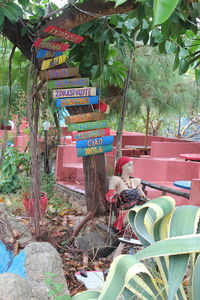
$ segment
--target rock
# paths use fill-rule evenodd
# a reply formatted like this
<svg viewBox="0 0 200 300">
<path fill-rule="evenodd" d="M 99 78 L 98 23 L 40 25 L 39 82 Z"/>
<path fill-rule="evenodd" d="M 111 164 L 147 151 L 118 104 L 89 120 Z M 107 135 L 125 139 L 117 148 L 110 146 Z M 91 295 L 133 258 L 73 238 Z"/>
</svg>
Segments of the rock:
<svg viewBox="0 0 200 300">
<path fill-rule="evenodd" d="M 3 237 L 5 241 L 6 242 L 7 242 L 11 239 L 12 235 L 10 229 L 9 230 L 9 225 L 11 226 L 12 230 L 13 230 L 17 231 L 18 235 L 19 235 L 18 242 L 24 244 L 22 243 L 26 243 L 32 240 L 32 236 L 30 231 L 27 226 L 17 221 L 16 217 L 9 212 L 7 207 L 4 203 L 0 203 L 0 226 L 4 226 L 3 227 Z"/>
<path fill-rule="evenodd" d="M 55 276 L 53 278 L 53 283 L 58 283 L 63 285 L 63 288 L 58 295 L 63 295 L 68 293 L 67 286 L 62 266 L 62 262 L 60 257 L 56 249 L 50 244 L 45 242 L 43 243 L 34 242 L 30 244 L 25 248 L 26 257 L 25 268 L 26 270 L 27 280 L 31 282 L 31 284 L 34 288 L 34 294 L 42 292 L 44 295 L 47 288 L 45 284 L 45 278 L 47 277 L 46 273 L 50 273 Z"/>
<path fill-rule="evenodd" d="M 39 300 L 39 298 L 33 298 L 33 294 L 31 289 L 27 281 L 18 276 L 14 274 L 4 273 L 5 274 L 0 274 L 0 300 Z"/>
<path fill-rule="evenodd" d="M 0 203 L 0 238 L 6 242 L 8 242 L 12 237 L 13 229 L 17 232 L 19 243 L 29 243 L 23 250 L 25 254 L 25 266 L 26 280 L 15 274 L 7 273 L 0 274 L 0 300 L 53 300 L 55 296 L 48 297 L 48 293 L 50 289 L 45 283 L 45 279 L 47 278 L 47 273 L 52 274 L 52 284 L 61 284 L 62 288 L 56 296 L 62 296 L 68 294 L 68 291 L 61 260 L 58 252 L 51 244 L 44 242 L 45 243 L 34 242 L 30 243 L 32 236 L 28 228 L 23 224 L 17 221 L 16 217 L 10 213 L 4 203 Z"/>
<path fill-rule="evenodd" d="M 62 296 L 68 294 L 67 286 L 63 271 L 61 259 L 56 249 L 49 243 L 45 243 L 33 242 L 25 247 L 24 251 L 25 253 L 25 265 L 26 279 L 21 278 L 21 277 L 15 274 L 7 273 L 0 274 L 0 300 L 49 300 L 49 299 L 53 300 L 55 296 Z M 61 290 L 53 297 L 48 297 L 48 292 L 50 291 L 50 287 L 46 285 L 45 280 L 48 272 L 52 277 L 52 284 L 61 284 L 62 286 Z"/>
</svg>

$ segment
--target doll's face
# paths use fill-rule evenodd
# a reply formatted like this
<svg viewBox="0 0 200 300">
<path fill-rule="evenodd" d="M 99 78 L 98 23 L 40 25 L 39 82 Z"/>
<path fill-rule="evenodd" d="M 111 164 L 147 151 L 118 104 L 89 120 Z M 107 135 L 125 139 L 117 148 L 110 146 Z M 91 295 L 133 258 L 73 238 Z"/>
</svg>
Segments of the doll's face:
<svg viewBox="0 0 200 300">
<path fill-rule="evenodd" d="M 127 172 L 125 173 L 130 174 L 133 170 L 133 162 L 131 161 L 127 163 L 122 167 L 123 172 Z"/>
</svg>

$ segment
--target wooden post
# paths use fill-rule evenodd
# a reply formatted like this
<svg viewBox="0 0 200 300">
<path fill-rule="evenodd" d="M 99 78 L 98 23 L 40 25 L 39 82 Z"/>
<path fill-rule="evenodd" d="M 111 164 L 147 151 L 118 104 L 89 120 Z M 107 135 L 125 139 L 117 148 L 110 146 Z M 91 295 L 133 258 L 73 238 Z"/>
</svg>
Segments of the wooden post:
<svg viewBox="0 0 200 300">
<path fill-rule="evenodd" d="M 47 174 L 49 174 L 49 160 L 48 155 L 49 157 L 48 152 L 48 131 L 46 130 L 44 130 L 44 140 L 45 144 L 44 151 L 44 172 Z"/>
</svg>

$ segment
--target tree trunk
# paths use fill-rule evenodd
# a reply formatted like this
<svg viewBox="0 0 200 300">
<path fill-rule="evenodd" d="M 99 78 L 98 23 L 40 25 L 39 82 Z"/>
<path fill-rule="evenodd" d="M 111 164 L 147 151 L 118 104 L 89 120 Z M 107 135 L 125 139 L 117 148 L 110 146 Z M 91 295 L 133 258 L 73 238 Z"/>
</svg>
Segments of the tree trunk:
<svg viewBox="0 0 200 300">
<path fill-rule="evenodd" d="M 98 216 L 106 212 L 106 208 L 104 204 L 105 196 L 105 194 L 107 190 L 107 185 L 108 185 L 107 181 L 105 163 L 105 155 L 103 154 L 97 154 L 99 155 L 86 156 L 88 157 L 83 157 L 83 165 L 85 181 L 85 191 L 86 197 L 87 211 L 90 212 L 90 211 L 95 212 L 95 215 Z"/>
<path fill-rule="evenodd" d="M 28 115 L 28 119 L 30 131 L 30 138 L 31 160 L 31 193 L 32 197 L 30 197 L 30 201 L 33 201 L 32 206 L 34 209 L 33 224 L 34 222 L 35 235 L 38 236 L 40 232 L 40 228 L 39 223 L 41 218 L 40 203 L 40 174 L 39 169 L 40 171 L 39 164 L 40 166 L 39 159 L 39 149 L 37 137 L 38 135 L 38 128 L 39 112 L 39 108 L 40 104 L 38 95 L 33 96 L 33 95 L 35 91 L 35 84 L 36 80 L 35 76 L 35 72 L 32 73 L 33 78 L 33 82 L 31 90 L 29 92 L 29 97 L 27 111 Z"/>
<path fill-rule="evenodd" d="M 132 49 L 130 56 L 130 62 L 128 71 L 125 83 L 124 89 L 122 106 L 121 115 L 119 122 L 117 133 L 116 144 L 116 162 L 122 155 L 122 137 L 124 125 L 126 115 L 127 103 L 127 93 L 129 84 L 131 69 L 134 52 Z"/>
</svg>

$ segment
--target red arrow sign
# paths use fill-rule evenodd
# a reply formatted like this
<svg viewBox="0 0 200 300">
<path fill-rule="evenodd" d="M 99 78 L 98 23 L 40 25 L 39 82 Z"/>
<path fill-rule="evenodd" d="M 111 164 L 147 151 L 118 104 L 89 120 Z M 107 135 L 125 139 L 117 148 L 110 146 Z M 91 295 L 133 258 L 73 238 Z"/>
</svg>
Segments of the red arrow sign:
<svg viewBox="0 0 200 300">
<path fill-rule="evenodd" d="M 66 40 L 79 44 L 77 43 L 81 43 L 84 39 L 84 37 L 80 36 L 77 35 L 66 31 L 63 29 L 59 28 L 55 26 L 50 26 L 46 28 L 45 27 L 44 32 L 48 32 L 48 33 L 56 36 L 59 37 L 65 38 Z"/>
<path fill-rule="evenodd" d="M 60 43 L 49 41 L 45 41 L 42 39 L 37 39 L 33 45 L 34 45 L 34 47 L 42 48 L 51 50 L 64 51 L 68 49 L 69 48 L 69 44 Z"/>
</svg>

